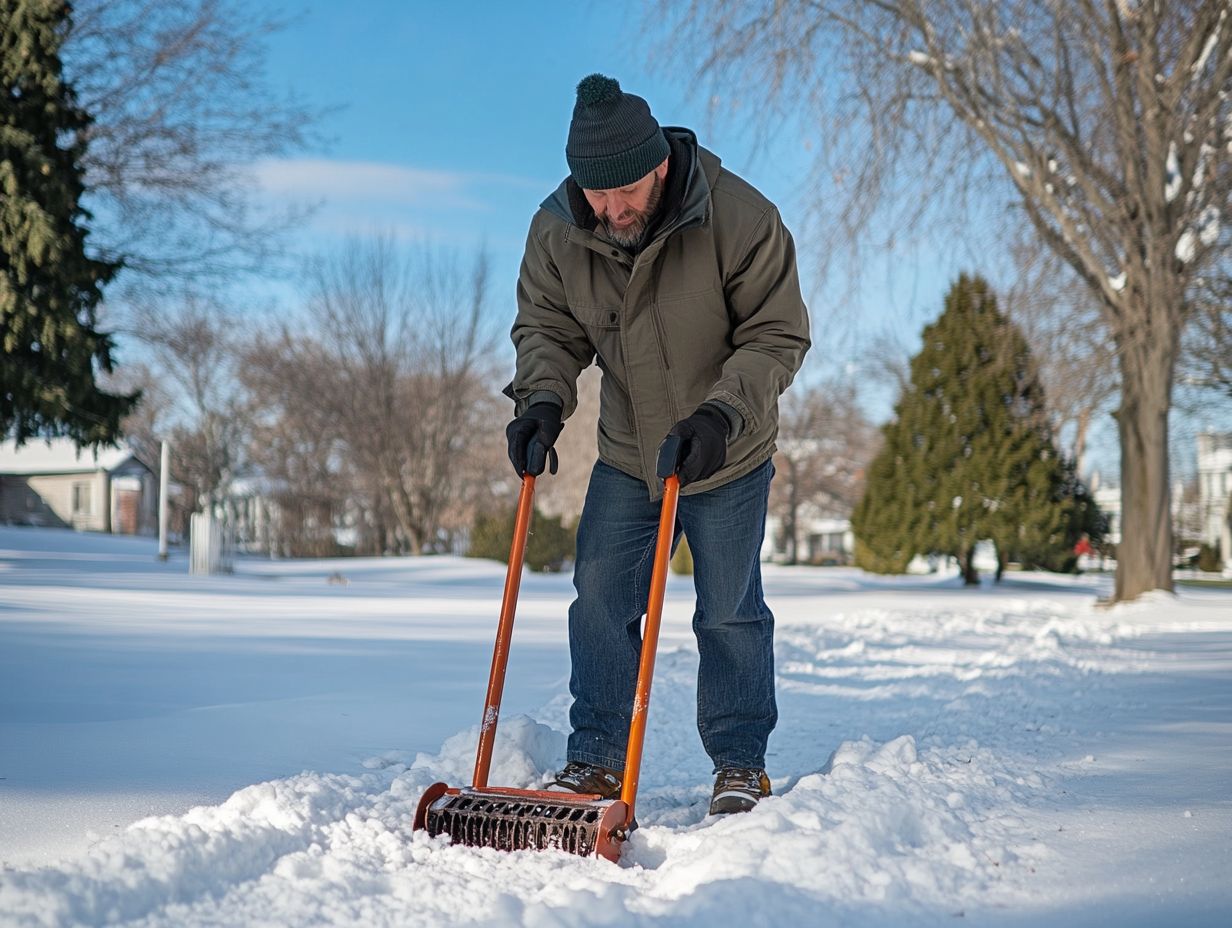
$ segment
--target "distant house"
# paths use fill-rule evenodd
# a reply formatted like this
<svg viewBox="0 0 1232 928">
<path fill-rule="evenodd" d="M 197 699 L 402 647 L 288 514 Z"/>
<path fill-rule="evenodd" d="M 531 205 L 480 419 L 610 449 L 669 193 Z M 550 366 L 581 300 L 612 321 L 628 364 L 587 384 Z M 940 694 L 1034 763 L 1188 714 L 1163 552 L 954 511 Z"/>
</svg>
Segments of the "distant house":
<svg viewBox="0 0 1232 928">
<path fill-rule="evenodd" d="M 0 523 L 52 527 L 123 534 L 157 534 L 157 475 L 128 448 L 79 451 L 70 439 L 34 439 L 17 448 L 12 440 L 0 443 Z"/>
<path fill-rule="evenodd" d="M 1197 435 L 1197 456 L 1199 503 L 1202 526 L 1203 541 L 1212 546 L 1219 545 L 1225 563 L 1232 559 L 1232 433 L 1205 432 Z"/>
<path fill-rule="evenodd" d="M 843 565 L 850 563 L 854 555 L 854 540 L 850 520 L 837 511 L 820 507 L 812 503 L 802 504 L 797 515 L 797 542 L 799 546 L 796 556 L 797 562 L 805 564 Z M 784 562 L 790 555 L 790 543 L 783 520 L 779 514 L 771 514 L 767 516 L 766 529 L 760 554 L 763 561 Z"/>
<path fill-rule="evenodd" d="M 1197 436 L 1197 467 L 1198 491 L 1195 514 L 1193 505 L 1184 503 L 1183 484 L 1178 480 L 1172 490 L 1171 501 L 1174 524 L 1191 524 L 1190 519 L 1194 519 L 1200 540 L 1212 546 L 1219 545 L 1225 559 L 1232 548 L 1232 433 L 1204 432 Z M 1120 543 L 1122 527 L 1122 503 L 1120 486 L 1104 484 L 1096 472 L 1090 482 L 1096 503 L 1110 522 L 1106 540 L 1114 545 Z"/>
<path fill-rule="evenodd" d="M 1103 537 L 1106 543 L 1114 546 L 1119 544 L 1121 540 L 1122 512 L 1122 501 L 1121 490 L 1118 485 L 1112 485 L 1103 483 L 1098 472 L 1091 477 L 1090 488 L 1096 505 L 1105 518 L 1107 527 Z"/>
</svg>

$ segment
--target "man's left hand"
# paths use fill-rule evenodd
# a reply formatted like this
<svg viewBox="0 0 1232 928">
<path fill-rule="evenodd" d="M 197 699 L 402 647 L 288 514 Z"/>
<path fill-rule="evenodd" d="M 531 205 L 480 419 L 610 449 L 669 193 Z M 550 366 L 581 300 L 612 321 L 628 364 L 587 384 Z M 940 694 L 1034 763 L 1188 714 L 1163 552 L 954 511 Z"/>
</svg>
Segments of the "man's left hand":
<svg viewBox="0 0 1232 928">
<path fill-rule="evenodd" d="M 723 467 L 726 459 L 726 450 L 730 427 L 727 417 L 717 408 L 704 402 L 693 414 L 675 424 L 668 434 L 683 439 L 675 470 L 681 486 L 710 477 Z"/>
</svg>

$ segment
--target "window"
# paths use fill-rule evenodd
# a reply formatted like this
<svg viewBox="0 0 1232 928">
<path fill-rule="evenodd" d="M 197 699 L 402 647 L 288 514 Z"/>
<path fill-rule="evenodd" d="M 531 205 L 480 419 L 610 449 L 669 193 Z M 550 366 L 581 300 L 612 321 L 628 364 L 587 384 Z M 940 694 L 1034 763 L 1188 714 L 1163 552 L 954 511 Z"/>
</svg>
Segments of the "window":
<svg viewBox="0 0 1232 928">
<path fill-rule="evenodd" d="M 91 515 L 93 510 L 92 503 L 92 484 L 88 482 L 78 482 L 73 484 L 72 491 L 72 511 L 74 515 Z"/>
</svg>

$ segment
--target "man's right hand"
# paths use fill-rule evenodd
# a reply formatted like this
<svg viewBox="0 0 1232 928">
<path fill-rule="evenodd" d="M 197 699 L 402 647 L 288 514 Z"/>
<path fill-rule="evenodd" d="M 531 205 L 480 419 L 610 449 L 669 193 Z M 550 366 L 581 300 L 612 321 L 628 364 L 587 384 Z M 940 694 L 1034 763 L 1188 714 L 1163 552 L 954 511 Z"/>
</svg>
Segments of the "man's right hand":
<svg viewBox="0 0 1232 928">
<path fill-rule="evenodd" d="M 561 416 L 562 408 L 551 402 L 540 402 L 532 405 L 520 416 L 511 421 L 506 429 L 509 459 L 519 477 L 529 474 L 536 477 L 542 474 L 549 460 L 551 473 L 555 474 L 557 470 L 557 456 L 553 446 L 563 427 Z"/>
</svg>

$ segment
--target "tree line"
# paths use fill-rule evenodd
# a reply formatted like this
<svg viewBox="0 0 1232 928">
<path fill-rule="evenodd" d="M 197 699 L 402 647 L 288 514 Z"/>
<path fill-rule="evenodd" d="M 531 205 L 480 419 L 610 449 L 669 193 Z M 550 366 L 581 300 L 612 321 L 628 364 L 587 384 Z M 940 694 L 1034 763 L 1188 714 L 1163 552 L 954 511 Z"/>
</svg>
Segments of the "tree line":
<svg viewBox="0 0 1232 928">
<path fill-rule="evenodd" d="M 484 478 L 450 481 L 500 455 L 479 439 L 493 377 L 484 334 L 467 320 L 486 285 L 483 270 L 446 262 L 410 270 L 376 244 L 330 257 L 313 271 L 302 328 L 246 329 L 218 296 L 218 282 L 269 268 L 288 218 L 256 210 L 243 171 L 255 161 L 304 149 L 321 114 L 273 90 L 262 76 L 263 38 L 280 25 L 228 0 L 162 4 L 147 0 L 13 0 L 0 18 L 0 79 L 5 84 L 0 139 L 0 314 L 5 362 L 0 376 L 0 428 L 8 438 L 63 435 L 94 446 L 118 439 L 124 422 L 135 436 L 173 430 L 194 506 L 259 465 L 270 489 L 297 487 L 294 522 L 308 544 L 326 522 L 342 523 L 363 550 L 426 551 L 450 543 L 488 485 Z M 674 61 L 693 62 L 717 100 L 756 99 L 754 123 L 787 112 L 822 129 L 817 157 L 821 255 L 871 229 L 924 228 L 977 216 L 1003 253 L 1020 246 L 1025 297 L 1008 301 L 1029 336 L 1045 344 L 1040 378 L 1074 385 L 1051 391 L 1051 408 L 1079 458 L 1092 418 L 1113 402 L 1120 440 L 1124 520 L 1115 597 L 1172 586 L 1168 417 L 1177 380 L 1228 394 L 1230 229 L 1226 221 L 1232 187 L 1232 30 L 1220 0 L 1169 3 L 880 2 L 791 4 L 698 0 L 685 4 L 647 4 L 655 28 L 671 30 Z M 785 406 L 779 489 L 789 524 L 803 497 L 853 503 L 871 430 L 844 412 L 841 382 L 793 392 Z M 115 332 L 147 341 L 149 377 L 134 364 L 113 375 Z M 436 296 L 387 300 L 412 273 Z"/>
<path fill-rule="evenodd" d="M 996 546 L 998 580 L 1011 560 L 1030 568 L 1072 570 L 1077 560 L 1075 548 L 1084 538 L 1089 545 L 1101 542 L 1106 524 L 1071 459 L 1060 450 L 1035 359 L 1021 331 L 999 308 L 989 285 L 982 278 L 963 275 L 951 288 L 940 317 L 924 329 L 921 349 L 911 360 L 910 375 L 895 406 L 894 417 L 883 429 L 884 443 L 870 467 L 865 491 L 853 515 L 858 564 L 876 572 L 901 573 L 916 555 L 955 556 L 967 584 L 977 583 L 976 544 L 989 540 Z"/>
<path fill-rule="evenodd" d="M 1227 0 L 1079 0 L 1063 3 L 1010 0 L 825 0 L 787 4 L 769 0 L 661 0 L 649 5 L 647 28 L 691 81 L 705 88 L 717 105 L 749 112 L 760 130 L 788 123 L 816 145 L 816 202 L 824 254 L 886 230 L 931 228 L 978 248 L 1007 247 L 1020 229 L 1063 268 L 1082 293 L 1114 361 L 1123 517 L 1114 599 L 1128 601 L 1149 590 L 1173 588 L 1169 420 L 1178 373 L 1226 392 L 1232 230 L 1225 220 L 1232 196 L 1232 38 Z"/>
<path fill-rule="evenodd" d="M 499 424 L 506 402 L 498 401 L 494 330 L 485 314 L 489 273 L 482 253 L 469 264 L 456 255 L 426 246 L 400 249 L 389 237 L 351 240 L 334 254 L 323 255 L 306 269 L 303 307 L 278 322 L 244 317 L 217 305 L 190 302 L 174 313 L 150 312 L 141 320 L 142 339 L 150 348 L 143 411 L 125 423 L 131 440 L 148 449 L 165 437 L 173 447 L 173 473 L 186 491 L 186 510 L 220 507 L 237 496 L 252 495 L 276 523 L 268 541 L 269 553 L 288 555 L 426 553 L 456 549 L 476 514 L 501 487 L 504 459 Z"/>
</svg>

